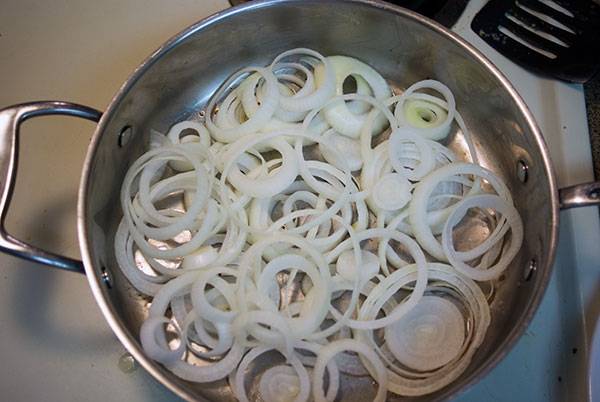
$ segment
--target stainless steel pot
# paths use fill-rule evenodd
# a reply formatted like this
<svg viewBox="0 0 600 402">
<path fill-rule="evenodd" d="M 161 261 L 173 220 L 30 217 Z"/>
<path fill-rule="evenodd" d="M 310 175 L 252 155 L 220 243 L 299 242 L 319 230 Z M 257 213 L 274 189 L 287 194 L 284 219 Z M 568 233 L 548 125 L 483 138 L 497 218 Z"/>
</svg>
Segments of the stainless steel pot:
<svg viewBox="0 0 600 402">
<path fill-rule="evenodd" d="M 544 140 L 531 114 L 512 86 L 486 58 L 459 37 L 424 17 L 385 3 L 366 0 L 265 0 L 221 12 L 190 27 L 167 42 L 142 63 L 120 89 L 104 114 L 86 107 L 63 102 L 36 102 L 13 106 L 0 111 L 0 247 L 5 252 L 67 270 L 85 272 L 96 300 L 114 332 L 136 360 L 158 380 L 182 398 L 189 400 L 232 400 L 224 382 L 213 384 L 192 384 L 179 379 L 145 356 L 138 343 L 138 334 L 149 300 L 134 290 L 121 273 L 114 259 L 113 237 L 121 215 L 118 198 L 121 183 L 129 165 L 148 147 L 150 128 L 164 131 L 175 122 L 199 113 L 215 88 L 228 75 L 242 66 L 265 63 L 283 50 L 299 46 L 313 48 L 325 54 L 347 54 L 367 61 L 398 87 L 405 87 L 415 81 L 430 77 L 446 83 L 455 94 L 459 109 L 472 133 L 482 163 L 499 174 L 511 189 L 516 205 L 525 223 L 525 240 L 521 251 L 505 275 L 504 282 L 492 303 L 493 321 L 486 338 L 466 372 L 452 384 L 434 394 L 413 400 L 448 399 L 480 379 L 505 356 L 523 332 L 538 306 L 550 277 L 557 239 L 559 208 L 599 204 L 600 183 L 590 183 L 558 191 Z M 7 234 L 4 225 L 15 179 L 19 125 L 29 118 L 49 114 L 66 114 L 99 122 L 88 150 L 79 191 L 78 230 L 83 263 L 33 247 Z M 370 383 L 353 378 L 350 391 L 343 392 L 343 400 L 355 401 L 365 400 L 360 386 L 371 387 Z"/>
</svg>

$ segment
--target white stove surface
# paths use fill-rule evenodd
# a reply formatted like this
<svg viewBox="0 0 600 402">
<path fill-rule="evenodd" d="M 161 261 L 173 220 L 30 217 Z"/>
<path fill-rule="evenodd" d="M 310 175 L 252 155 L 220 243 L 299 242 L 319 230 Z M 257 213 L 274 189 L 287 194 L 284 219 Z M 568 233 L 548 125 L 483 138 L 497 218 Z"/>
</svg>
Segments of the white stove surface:
<svg viewBox="0 0 600 402">
<path fill-rule="evenodd" d="M 122 82 L 141 61 L 169 37 L 197 20 L 228 6 L 227 0 L 115 0 L 77 2 L 65 0 L 5 0 L 0 7 L 0 107 L 31 100 L 56 99 L 73 101 L 103 110 Z M 177 400 L 175 396 L 155 381 L 141 368 L 126 370 L 119 363 L 125 351 L 105 322 L 91 295 L 85 278 L 0 254 L 0 400 L 13 401 L 98 401 L 102 400 L 153 401 Z M 508 357 L 482 381 L 459 397 L 457 401 L 583 401 L 588 400 L 587 367 L 588 346 L 600 308 L 600 222 L 597 207 L 561 212 L 561 232 L 554 273 L 542 305 L 526 333 Z M 75 226 L 76 193 L 82 162 L 95 125 L 70 118 L 52 117 L 27 122 L 22 130 L 18 180 L 7 224 L 10 233 L 36 244 L 75 257 L 79 256 Z M 468 23 L 483 2 L 474 0 L 454 29 L 493 60 L 515 85 L 535 115 L 548 143 L 561 187 L 592 180 L 591 157 L 582 87 L 537 77 L 516 66 L 483 43 L 469 28 Z"/>
</svg>

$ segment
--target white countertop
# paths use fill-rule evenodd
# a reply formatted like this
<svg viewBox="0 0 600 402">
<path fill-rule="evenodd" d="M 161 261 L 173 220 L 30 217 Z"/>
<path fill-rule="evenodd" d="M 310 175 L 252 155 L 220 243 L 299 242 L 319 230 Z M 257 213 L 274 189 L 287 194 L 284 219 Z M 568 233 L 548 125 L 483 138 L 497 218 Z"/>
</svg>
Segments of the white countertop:
<svg viewBox="0 0 600 402">
<path fill-rule="evenodd" d="M 207 15 L 229 6 L 226 0 L 135 0 L 72 1 L 64 0 L 4 0 L 0 7 L 0 107 L 27 101 L 47 99 L 68 100 L 104 110 L 115 92 L 137 65 L 168 38 Z M 98 310 L 84 276 L 54 270 L 0 253 L 0 400 L 7 401 L 143 401 L 176 399 L 172 394 L 156 382 L 141 368 L 126 374 L 118 368 L 119 359 L 125 351 Z M 76 229 L 76 197 L 82 164 L 94 127 L 92 123 L 64 117 L 49 117 L 32 120 L 23 125 L 18 178 L 7 227 L 14 235 L 49 249 L 79 257 Z"/>
<path fill-rule="evenodd" d="M 45 99 L 68 100 L 104 110 L 119 86 L 141 61 L 168 38 L 202 17 L 229 6 L 226 0 L 130 0 L 126 1 L 4 0 L 0 8 L 0 107 L 27 101 Z M 8 401 L 75 401 L 125 400 L 130 401 L 175 400 L 174 396 L 140 369 L 128 373 L 118 369 L 119 359 L 125 352 L 103 319 L 82 276 L 55 270 L 0 254 L 0 378 L 0 399 Z M 562 325 L 572 325 L 589 334 L 600 309 L 598 298 L 592 298 L 600 289 L 600 233 L 597 210 L 588 208 L 562 214 L 561 239 L 555 273 L 540 312 L 516 349 L 492 374 L 460 399 L 465 401 L 506 400 L 505 390 L 517 391 L 528 400 L 559 400 L 561 395 L 570 395 L 576 400 L 585 399 L 585 385 L 577 378 L 585 365 L 586 337 L 576 333 L 568 338 L 544 334 L 548 331 L 561 331 Z M 75 257 L 79 256 L 75 226 L 76 193 L 83 159 L 95 125 L 71 118 L 51 117 L 25 123 L 22 135 L 18 178 L 7 226 L 11 233 L 35 244 Z M 538 80 L 483 45 L 460 22 L 457 29 L 481 47 L 518 86 L 535 115 L 551 147 L 552 158 L 562 167 L 558 171 L 559 185 L 566 185 L 591 179 L 591 163 L 581 88 L 546 80 Z M 539 351 L 548 354 L 548 345 L 555 345 L 557 351 L 545 359 L 531 358 Z M 567 362 L 574 346 L 566 343 L 578 339 L 581 343 L 572 363 Z M 573 304 L 574 318 L 561 313 L 561 303 Z M 564 381 L 557 382 L 556 376 L 564 375 Z"/>
</svg>

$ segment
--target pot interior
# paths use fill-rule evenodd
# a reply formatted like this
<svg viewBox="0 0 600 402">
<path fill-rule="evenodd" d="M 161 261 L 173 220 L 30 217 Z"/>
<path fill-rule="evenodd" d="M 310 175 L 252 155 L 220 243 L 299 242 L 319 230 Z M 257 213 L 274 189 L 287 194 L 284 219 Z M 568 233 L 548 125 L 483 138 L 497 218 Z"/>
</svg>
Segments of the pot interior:
<svg viewBox="0 0 600 402">
<path fill-rule="evenodd" d="M 297 47 L 308 47 L 326 55 L 342 54 L 355 57 L 373 66 L 397 88 L 402 89 L 419 80 L 430 78 L 444 82 L 455 94 L 458 109 L 473 137 L 480 163 L 500 175 L 511 191 L 525 225 L 524 243 L 520 252 L 502 278 L 502 283 L 491 304 L 493 318 L 485 340 L 463 375 L 447 387 L 427 397 L 404 399 L 427 400 L 449 397 L 480 376 L 498 361 L 522 331 L 536 308 L 549 276 L 555 232 L 556 212 L 552 203 L 554 196 L 539 137 L 518 102 L 498 77 L 472 53 L 438 27 L 400 9 L 373 2 L 343 1 L 284 1 L 258 3 L 239 10 L 230 10 L 194 26 L 166 45 L 130 78 L 123 92 L 114 100 L 99 127 L 91 147 L 84 210 L 91 269 L 102 289 L 95 297 L 105 299 L 116 318 L 116 323 L 125 333 L 130 351 L 144 364 L 152 364 L 161 380 L 184 397 L 214 400 L 233 400 L 224 383 L 194 384 L 180 380 L 144 357 L 137 342 L 140 325 L 145 317 L 149 299 L 139 294 L 121 274 L 114 257 L 113 237 L 122 215 L 119 200 L 121 183 L 130 164 L 148 148 L 151 130 L 166 132 L 171 125 L 183 119 L 196 118 L 217 86 L 228 76 L 239 68 L 254 64 L 265 65 L 282 51 Z M 348 401 L 364 401 L 372 382 L 367 378 L 345 378 L 341 400 Z M 450 145 L 455 151 L 465 150 L 461 132 L 451 135 Z M 538 268 L 529 280 L 524 279 L 523 272 L 533 258 Z M 521 161 L 528 165 L 527 182 L 521 182 L 517 174 Z M 112 279 L 110 289 L 97 279 L 106 270 Z M 128 140 L 120 134 L 131 129 Z M 390 394 L 391 400 L 404 400 Z"/>
</svg>

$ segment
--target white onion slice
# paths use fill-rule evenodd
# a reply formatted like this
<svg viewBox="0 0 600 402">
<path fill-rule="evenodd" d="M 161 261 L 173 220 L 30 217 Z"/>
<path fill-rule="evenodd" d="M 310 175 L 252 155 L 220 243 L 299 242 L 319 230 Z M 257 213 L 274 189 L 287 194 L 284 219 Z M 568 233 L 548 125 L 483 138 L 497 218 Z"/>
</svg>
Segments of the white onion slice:
<svg viewBox="0 0 600 402">
<path fill-rule="evenodd" d="M 336 262 L 336 270 L 339 275 L 345 279 L 352 282 L 356 281 L 358 279 L 361 283 L 367 281 L 374 277 L 379 271 L 379 260 L 375 254 L 365 251 L 361 251 L 361 262 L 356 261 L 353 251 L 344 251 L 338 258 Z"/>
<path fill-rule="evenodd" d="M 444 123 L 447 118 L 447 111 L 434 103 L 418 99 L 409 99 L 404 102 L 404 116 L 408 124 L 415 127 L 424 128 L 436 127 Z"/>
<path fill-rule="evenodd" d="M 192 253 L 185 256 L 182 263 L 182 268 L 194 268 L 194 269 L 206 267 L 210 265 L 216 261 L 219 257 L 218 250 L 213 247 L 209 245 L 207 246 L 202 246 L 196 251 Z"/>
<path fill-rule="evenodd" d="M 257 67 L 243 69 L 238 72 L 228 79 L 217 91 L 208 103 L 206 115 L 206 126 L 215 140 L 226 143 L 232 142 L 241 137 L 259 131 L 271 119 L 275 112 L 278 105 L 279 97 L 279 90 L 277 81 L 271 70 L 264 68 Z M 266 89 L 265 96 L 265 100 L 255 112 L 252 117 L 246 121 L 239 123 L 235 126 L 226 128 L 217 126 L 212 119 L 212 114 L 218 100 L 230 87 L 241 76 L 254 71 L 261 75 L 265 81 Z M 221 113 L 220 110 L 217 114 Z"/>
<path fill-rule="evenodd" d="M 413 128 L 407 127 L 401 127 L 396 129 L 391 133 L 389 141 L 389 159 L 395 171 L 414 181 L 420 180 L 431 172 L 435 167 L 435 156 L 432 148 L 427 141 L 417 134 Z M 412 144 L 417 148 L 419 155 L 419 162 L 417 166 L 411 169 L 407 167 L 403 160 L 404 154 L 403 152 L 406 148 L 406 144 Z"/>
<path fill-rule="evenodd" d="M 401 209 L 409 202 L 412 197 L 411 193 L 412 187 L 411 183 L 403 175 L 396 173 L 388 173 L 379 179 L 375 184 L 372 191 L 373 202 L 379 209 L 387 211 L 395 211 Z"/>
<path fill-rule="evenodd" d="M 329 61 L 319 53 L 313 50 L 304 48 L 297 48 L 282 53 L 274 59 L 271 65 L 271 69 L 277 66 L 282 59 L 295 55 L 301 54 L 313 57 L 321 62 L 316 66 L 324 71 L 321 78 L 317 83 L 317 89 L 313 92 L 309 94 L 299 93 L 289 97 L 282 96 L 280 100 L 280 105 L 284 110 L 295 111 L 308 111 L 322 107 L 335 93 L 335 78 L 333 69 Z"/>
<path fill-rule="evenodd" d="M 479 281 L 486 281 L 498 278 L 517 254 L 521 246 L 523 239 L 523 224 L 519 216 L 518 212 L 510 202 L 496 195 L 475 195 L 466 198 L 459 202 L 454 210 L 450 215 L 447 221 L 442 234 L 442 245 L 444 252 L 450 263 L 456 270 L 473 279 Z M 462 218 L 470 208 L 490 208 L 501 214 L 506 220 L 511 230 L 510 245 L 507 250 L 502 252 L 500 259 L 496 264 L 483 270 L 472 267 L 457 259 L 457 253 L 453 246 L 452 235 L 452 229 Z M 497 241 L 502 241 L 502 238 L 498 238 Z"/>
<path fill-rule="evenodd" d="M 203 149 L 208 149 L 210 146 L 210 134 L 206 128 L 202 123 L 194 121 L 181 121 L 170 128 L 167 134 L 168 139 L 174 144 L 187 144 L 187 148 L 191 150 L 196 148 Z M 177 161 L 171 161 L 169 166 L 178 171 L 185 171 L 192 170 L 193 166 L 189 163 Z M 182 135 L 185 133 L 190 131 L 197 133 L 195 134 Z"/>
<path fill-rule="evenodd" d="M 186 346 L 185 342 L 181 342 L 175 349 L 171 349 L 164 340 L 164 337 L 157 335 L 157 331 L 162 331 L 165 324 L 172 324 L 167 318 L 161 317 L 150 317 L 145 320 L 140 330 L 140 340 L 144 347 L 145 352 L 153 359 L 164 364 L 169 364 L 180 359 L 183 356 Z"/>
<path fill-rule="evenodd" d="M 293 367 L 285 365 L 278 365 L 269 368 L 261 375 L 259 383 L 259 392 L 262 399 L 266 402 L 291 402 L 295 401 L 300 392 L 301 384 L 301 380 Z"/>
<path fill-rule="evenodd" d="M 359 241 L 375 237 L 386 238 L 390 238 L 402 244 L 408 251 L 413 258 L 418 267 L 418 274 L 414 289 L 406 301 L 395 308 L 392 313 L 383 318 L 373 319 L 376 314 L 371 314 L 369 303 L 373 305 L 377 304 L 381 294 L 382 294 L 391 287 L 399 289 L 397 277 L 405 273 L 401 270 L 396 271 L 381 281 L 369 295 L 359 310 L 359 316 L 357 320 L 347 320 L 346 325 L 354 329 L 373 329 L 382 328 L 395 322 L 414 307 L 423 295 L 427 284 L 427 263 L 424 255 L 418 244 L 408 236 L 400 232 L 387 229 L 369 229 L 357 234 L 355 241 Z M 346 240 L 326 256 L 330 259 L 335 256 L 350 245 Z M 335 311 L 333 311 L 334 315 L 340 315 Z M 380 300 L 387 300 L 385 297 Z"/>
<path fill-rule="evenodd" d="M 465 339 L 465 324 L 463 316 L 456 306 L 446 299 L 436 296 L 424 296 L 416 306 L 397 322 L 385 328 L 385 340 L 393 355 L 397 358 L 399 362 L 411 368 L 422 372 L 435 370 L 445 365 L 457 357 L 461 350 L 462 345 Z"/>
<path fill-rule="evenodd" d="M 440 281 L 450 286 L 458 293 L 471 314 L 469 341 L 463 344 L 461 353 L 457 358 L 439 369 L 428 372 L 408 371 L 390 361 L 382 349 L 377 346 L 372 338 L 372 331 L 356 331 L 356 338 L 368 343 L 375 348 L 388 367 L 388 390 L 398 395 L 413 396 L 425 395 L 437 391 L 450 383 L 462 374 L 469 364 L 473 355 L 483 340 L 490 322 L 490 313 L 487 301 L 480 287 L 470 279 L 456 272 L 451 266 L 437 263 L 429 263 L 429 271 L 430 281 Z M 410 265 L 401 269 L 405 272 L 405 282 L 409 283 L 415 280 L 417 275 L 416 265 Z M 373 374 L 373 368 L 361 357 L 363 362 L 368 370 Z"/>
<path fill-rule="evenodd" d="M 351 75 L 356 75 L 362 77 L 370 86 L 376 99 L 381 100 L 388 98 L 391 94 L 388 84 L 378 72 L 366 64 L 356 59 L 345 56 L 331 56 L 326 58 L 335 71 L 336 83 L 336 95 L 343 95 L 343 84 L 346 78 Z M 367 117 L 367 113 L 358 115 L 351 111 L 342 99 L 328 105 L 324 110 L 325 117 L 329 124 L 339 133 L 351 138 L 358 138 L 362 127 Z M 386 118 L 380 114 L 375 119 L 373 131 L 377 134 L 385 128 Z M 319 83 L 321 75 L 318 68 L 315 75 Z"/>
<path fill-rule="evenodd" d="M 228 166 L 230 167 L 229 174 L 226 176 L 230 183 L 238 190 L 253 197 L 265 197 L 272 196 L 281 192 L 293 182 L 298 174 L 298 164 L 295 152 L 291 146 L 286 142 L 280 139 L 274 139 L 267 142 L 268 145 L 279 152 L 282 156 L 282 163 L 281 167 L 276 169 L 265 177 L 261 177 L 254 179 L 250 179 L 241 172 L 237 164 L 229 162 Z M 240 148 L 233 147 L 225 153 L 224 158 L 230 161 L 235 161 L 235 157 L 240 154 Z"/>
<path fill-rule="evenodd" d="M 316 402 L 323 402 L 327 400 L 323 392 L 323 376 L 327 363 L 337 354 L 344 351 L 349 351 L 357 353 L 366 358 L 374 369 L 375 375 L 374 377 L 378 384 L 377 392 L 372 402 L 381 402 L 385 401 L 387 393 L 387 374 L 386 369 L 377 354 L 364 343 L 349 339 L 345 339 L 332 342 L 325 346 L 319 351 L 313 373 L 313 396 Z"/>
<path fill-rule="evenodd" d="M 433 140 L 440 140 L 446 137 L 449 133 L 451 125 L 455 117 L 456 109 L 456 103 L 453 94 L 447 86 L 438 81 L 432 80 L 424 80 L 411 85 L 401 96 L 395 107 L 394 115 L 398 120 L 401 125 L 408 125 L 417 129 L 417 132 L 425 138 Z M 442 94 L 445 99 L 448 113 L 444 116 L 437 116 L 429 122 L 422 119 L 418 124 L 410 124 L 416 120 L 409 111 L 409 116 L 406 116 L 405 103 L 410 100 L 415 92 L 425 88 L 431 88 Z M 432 108 L 428 111 L 435 116 L 435 109 Z"/>
<path fill-rule="evenodd" d="M 413 200 L 409 207 L 409 219 L 415 236 L 420 245 L 430 254 L 440 261 L 448 261 L 440 243 L 434 236 L 427 222 L 427 210 L 428 200 L 437 185 L 441 182 L 453 176 L 460 175 L 474 175 L 488 181 L 500 197 L 512 203 L 509 191 L 505 184 L 492 172 L 478 165 L 463 163 L 451 163 L 436 170 L 429 175 L 416 186 L 413 195 Z M 463 216 L 456 216 L 460 220 Z"/>
<path fill-rule="evenodd" d="M 253 349 L 245 355 L 237 368 L 234 383 L 235 392 L 236 396 L 240 402 L 249 402 L 244 385 L 244 376 L 250 363 L 263 353 L 273 350 L 273 348 L 260 346 Z M 307 401 L 310 394 L 310 382 L 306 369 L 298 358 L 293 354 L 286 354 L 287 360 L 297 375 L 299 382 L 299 391 L 293 400 L 295 402 L 303 402 Z"/>
<path fill-rule="evenodd" d="M 340 169 L 344 169 L 345 163 L 352 172 L 361 169 L 363 163 L 360 154 L 360 143 L 356 140 L 337 134 L 333 129 L 323 133 L 323 139 L 329 147 L 319 145 L 319 149 L 324 159 L 334 166 Z M 333 154 L 330 150 L 330 148 L 336 149 L 339 153 Z M 343 156 L 345 162 L 338 159 L 339 155 Z"/>
</svg>

